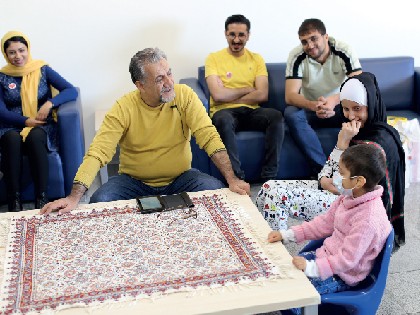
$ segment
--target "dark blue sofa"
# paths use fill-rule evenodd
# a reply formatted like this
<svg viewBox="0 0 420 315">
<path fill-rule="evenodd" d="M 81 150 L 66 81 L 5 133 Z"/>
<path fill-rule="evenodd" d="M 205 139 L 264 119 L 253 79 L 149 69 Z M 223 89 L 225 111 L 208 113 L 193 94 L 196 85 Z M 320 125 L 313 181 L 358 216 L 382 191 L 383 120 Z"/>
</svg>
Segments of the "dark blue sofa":
<svg viewBox="0 0 420 315">
<path fill-rule="evenodd" d="M 78 98 L 74 101 L 69 102 L 62 105 L 58 108 L 57 114 L 58 118 L 59 148 L 58 152 L 52 152 L 48 154 L 49 168 L 49 176 L 47 192 L 49 200 L 60 198 L 70 194 L 74 177 L 82 161 L 85 151 L 82 112 L 80 93 L 78 88 Z M 22 195 L 22 200 L 27 201 L 31 201 L 35 200 L 34 193 L 34 187 L 30 173 L 28 157 L 24 155 L 23 162 L 23 167 L 21 179 Z M 7 194 L 4 179 L 0 180 L 0 203 L 5 203 L 7 200 Z"/>
<path fill-rule="evenodd" d="M 374 73 L 377 78 L 387 110 L 388 115 L 402 116 L 410 119 L 415 118 L 420 118 L 420 68 L 414 68 L 414 59 L 410 57 L 386 57 L 382 58 L 360 58 L 363 70 Z M 240 159 L 247 181 L 252 182 L 258 181 L 263 161 L 264 147 L 264 133 L 251 131 L 237 132 L 237 137 Z M 289 179 L 308 178 L 310 171 L 308 163 L 290 136 L 286 125 L 285 137 L 281 153 L 279 170 L 277 175 L 277 179 Z M 261 106 L 279 109 L 283 113 L 285 106 L 285 77 L 286 63 L 267 63 L 269 86 L 269 100 Z M 193 88 L 208 111 L 209 107 L 209 94 L 204 75 L 204 67 L 198 67 L 198 78 L 189 78 L 181 79 L 180 83 L 186 84 Z M 192 166 L 216 177 L 223 178 L 203 150 L 202 151 L 192 139 L 193 162 Z M 316 130 L 322 144 L 325 154 L 329 155 L 336 143 L 339 128 L 321 128 Z"/>
</svg>

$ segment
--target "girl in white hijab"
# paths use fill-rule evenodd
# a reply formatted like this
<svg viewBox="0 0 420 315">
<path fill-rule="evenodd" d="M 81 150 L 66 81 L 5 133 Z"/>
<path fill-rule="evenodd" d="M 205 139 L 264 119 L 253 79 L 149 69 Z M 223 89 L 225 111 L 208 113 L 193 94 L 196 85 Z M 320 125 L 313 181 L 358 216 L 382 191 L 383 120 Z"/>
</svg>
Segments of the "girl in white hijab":
<svg viewBox="0 0 420 315">
<path fill-rule="evenodd" d="M 336 146 L 318 176 L 319 181 L 307 180 L 272 180 L 264 183 L 256 199 L 257 206 L 262 214 L 273 230 L 286 230 L 289 215 L 309 221 L 319 214 L 328 210 L 331 204 L 339 194 L 346 192 L 342 189 L 338 169 L 338 162 L 343 150 L 352 145 L 359 143 L 367 143 L 381 148 L 386 155 L 387 161 L 387 175 L 380 183 L 384 188 L 384 193 L 382 198 L 390 220 L 395 230 L 396 239 L 394 249 L 405 243 L 404 222 L 404 153 L 397 131 L 386 123 L 386 111 L 375 76 L 369 72 L 365 72 L 347 79 L 343 84 L 340 93 L 341 107 L 344 121 L 340 130 Z"/>
</svg>

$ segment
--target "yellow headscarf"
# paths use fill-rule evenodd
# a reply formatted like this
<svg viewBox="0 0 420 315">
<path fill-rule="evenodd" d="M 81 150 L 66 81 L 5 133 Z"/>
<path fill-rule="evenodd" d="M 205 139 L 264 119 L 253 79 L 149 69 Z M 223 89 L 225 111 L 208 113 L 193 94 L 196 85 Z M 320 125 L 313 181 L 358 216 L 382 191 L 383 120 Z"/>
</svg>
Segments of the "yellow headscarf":
<svg viewBox="0 0 420 315">
<path fill-rule="evenodd" d="M 11 31 L 6 33 L 1 40 L 1 49 L 5 59 L 8 64 L 0 69 L 0 72 L 13 77 L 22 77 L 21 92 L 22 111 L 24 116 L 35 118 L 38 110 L 38 90 L 41 74 L 40 68 L 46 64 L 46 62 L 39 60 L 32 60 L 30 49 L 30 41 L 23 33 L 16 31 Z M 4 44 L 6 41 L 15 36 L 20 36 L 24 38 L 28 44 L 28 59 L 26 64 L 22 67 L 17 67 L 11 64 L 4 49 Z M 24 142 L 32 127 L 25 127 L 20 133 Z"/>
</svg>

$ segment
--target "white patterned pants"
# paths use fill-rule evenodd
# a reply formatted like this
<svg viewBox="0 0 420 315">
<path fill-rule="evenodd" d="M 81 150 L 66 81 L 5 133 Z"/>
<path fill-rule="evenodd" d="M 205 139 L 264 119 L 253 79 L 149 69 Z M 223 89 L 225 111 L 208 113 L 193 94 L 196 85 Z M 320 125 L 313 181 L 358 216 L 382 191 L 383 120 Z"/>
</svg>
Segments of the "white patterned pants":
<svg viewBox="0 0 420 315">
<path fill-rule="evenodd" d="M 287 220 L 290 215 L 294 217 L 308 221 L 312 220 L 316 216 L 327 211 L 332 203 L 337 197 L 337 196 L 325 190 L 318 190 L 318 181 L 312 180 L 270 180 L 263 184 L 256 198 L 256 205 L 263 216 L 273 230 L 288 230 Z"/>
</svg>

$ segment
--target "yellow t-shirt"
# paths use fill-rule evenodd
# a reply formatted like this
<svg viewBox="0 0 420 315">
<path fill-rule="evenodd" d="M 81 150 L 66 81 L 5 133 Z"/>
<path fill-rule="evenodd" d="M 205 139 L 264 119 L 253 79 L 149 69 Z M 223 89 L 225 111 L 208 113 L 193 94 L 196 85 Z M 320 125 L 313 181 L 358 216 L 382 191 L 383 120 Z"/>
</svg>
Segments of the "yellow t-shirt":
<svg viewBox="0 0 420 315">
<path fill-rule="evenodd" d="M 89 187 L 100 168 L 108 163 L 115 154 L 117 143 L 120 147 L 120 158 L 119 173 L 125 173 L 151 186 L 158 187 L 167 185 L 184 172 L 191 168 L 192 154 L 190 144 L 191 134 L 195 137 L 198 145 L 210 155 L 225 148 L 220 137 L 207 114 L 203 105 L 192 89 L 185 85 L 175 84 L 176 97 L 172 102 L 163 104 L 155 108 L 150 107 L 141 99 L 139 90 L 132 91 L 118 100 L 106 115 L 102 124 L 81 164 L 74 180 Z"/>
<path fill-rule="evenodd" d="M 250 52 L 245 47 L 243 56 L 237 57 L 233 56 L 229 53 L 227 47 L 221 50 L 210 54 L 207 58 L 205 64 L 205 76 L 206 78 L 211 75 L 218 75 L 226 88 L 231 88 L 254 87 L 256 78 L 258 76 L 268 76 L 266 65 L 264 60 L 259 54 Z M 248 104 L 216 103 L 211 96 L 210 99 L 210 116 L 212 116 L 216 111 L 227 108 L 232 108 L 244 106 L 252 108 L 257 108 L 259 104 Z"/>
</svg>

